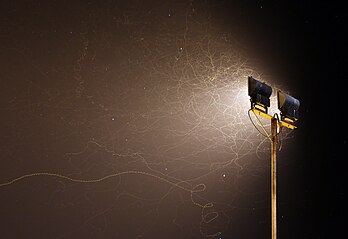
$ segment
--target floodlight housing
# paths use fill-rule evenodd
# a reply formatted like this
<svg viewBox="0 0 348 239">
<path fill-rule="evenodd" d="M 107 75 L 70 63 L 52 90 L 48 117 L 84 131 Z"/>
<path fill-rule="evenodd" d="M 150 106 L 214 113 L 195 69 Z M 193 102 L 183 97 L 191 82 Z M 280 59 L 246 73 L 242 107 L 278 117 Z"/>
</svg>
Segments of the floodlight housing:
<svg viewBox="0 0 348 239">
<path fill-rule="evenodd" d="M 268 107 L 270 106 L 270 97 L 272 93 L 272 88 L 265 83 L 259 81 L 255 79 L 251 76 L 249 76 L 248 79 L 248 93 L 250 97 L 251 104 L 251 108 L 253 109 L 255 108 L 267 114 Z"/>
<path fill-rule="evenodd" d="M 281 112 L 281 118 L 282 120 L 290 122 L 290 123 L 293 122 L 297 121 L 299 117 L 299 113 L 300 101 L 297 99 L 280 91 L 277 92 L 278 104 L 278 108 Z"/>
</svg>

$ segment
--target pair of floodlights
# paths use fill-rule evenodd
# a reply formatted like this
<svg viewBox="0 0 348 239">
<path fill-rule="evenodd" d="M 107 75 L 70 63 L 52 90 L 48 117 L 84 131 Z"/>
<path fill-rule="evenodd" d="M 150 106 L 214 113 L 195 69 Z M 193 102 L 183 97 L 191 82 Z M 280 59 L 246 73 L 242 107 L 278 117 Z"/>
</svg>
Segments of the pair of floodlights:
<svg viewBox="0 0 348 239">
<path fill-rule="evenodd" d="M 259 114 L 263 114 L 267 115 L 268 109 L 270 106 L 270 97 L 272 93 L 272 88 L 268 85 L 255 79 L 251 75 L 248 78 L 248 93 L 250 97 L 251 105 L 251 109 L 258 111 Z M 300 101 L 297 99 L 280 91 L 277 91 L 278 107 L 280 111 L 281 120 L 285 123 L 289 124 L 295 127 L 293 124 L 297 121 L 299 117 L 299 113 Z"/>
</svg>

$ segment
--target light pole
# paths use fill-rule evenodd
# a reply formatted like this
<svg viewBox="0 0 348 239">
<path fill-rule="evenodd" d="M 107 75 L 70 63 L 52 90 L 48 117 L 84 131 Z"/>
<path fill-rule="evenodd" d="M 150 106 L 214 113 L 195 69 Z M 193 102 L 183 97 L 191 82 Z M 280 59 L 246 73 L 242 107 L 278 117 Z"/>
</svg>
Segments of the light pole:
<svg viewBox="0 0 348 239">
<path fill-rule="evenodd" d="M 251 109 L 248 111 L 252 111 L 260 124 L 262 128 L 271 142 L 271 239 L 277 239 L 277 192 L 276 175 L 277 171 L 276 162 L 276 157 L 278 138 L 278 128 L 285 127 L 292 129 L 298 128 L 294 124 L 298 119 L 298 110 L 301 103 L 296 99 L 279 91 L 277 92 L 278 106 L 280 111 L 281 119 L 275 113 L 273 117 L 267 113 L 270 105 L 270 97 L 272 93 L 272 88 L 266 84 L 259 81 L 249 76 L 248 79 L 248 88 L 251 104 Z M 257 114 L 271 121 L 271 134 L 270 137 L 258 118 Z"/>
<path fill-rule="evenodd" d="M 271 218 L 272 216 L 271 222 L 272 226 L 271 224 L 272 230 L 271 228 L 272 239 L 276 239 L 277 235 L 277 205 L 276 194 L 277 190 L 276 185 L 276 171 L 277 173 L 276 162 L 277 142 L 277 127 L 278 123 L 276 118 L 272 116 L 271 123 Z"/>
</svg>

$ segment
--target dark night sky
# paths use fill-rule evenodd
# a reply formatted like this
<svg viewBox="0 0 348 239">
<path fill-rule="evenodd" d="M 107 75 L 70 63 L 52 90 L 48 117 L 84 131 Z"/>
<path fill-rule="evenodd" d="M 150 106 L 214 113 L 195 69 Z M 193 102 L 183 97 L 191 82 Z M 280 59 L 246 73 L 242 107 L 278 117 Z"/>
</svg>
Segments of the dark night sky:
<svg viewBox="0 0 348 239">
<path fill-rule="evenodd" d="M 2 165 L 0 173 L 0 238 L 270 238 L 270 205 L 269 142 L 254 129 L 247 115 L 249 105 L 246 88 L 247 76 L 251 75 L 301 100 L 299 128 L 292 132 L 282 132 L 282 149 L 278 153 L 278 238 L 342 238 L 346 213 L 347 187 L 344 150 L 347 146 L 345 105 L 348 74 L 346 37 L 348 14 L 344 4 L 337 1 L 323 3 L 315 1 L 135 1 L 9 1 L 1 3 L 0 18 L 0 87 L 1 136 L 0 157 Z"/>
</svg>

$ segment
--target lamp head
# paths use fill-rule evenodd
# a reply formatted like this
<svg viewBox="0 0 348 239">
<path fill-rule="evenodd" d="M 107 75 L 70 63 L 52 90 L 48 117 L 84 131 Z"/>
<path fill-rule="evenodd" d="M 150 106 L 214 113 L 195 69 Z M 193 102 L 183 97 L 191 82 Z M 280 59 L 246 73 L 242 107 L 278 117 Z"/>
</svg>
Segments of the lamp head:
<svg viewBox="0 0 348 239">
<path fill-rule="evenodd" d="M 272 93 L 272 88 L 265 83 L 259 81 L 255 79 L 251 76 L 249 76 L 248 79 L 248 93 L 250 97 L 251 105 L 252 108 L 256 108 L 264 112 L 265 113 L 267 113 L 267 110 L 270 105 L 270 97 Z"/>
<path fill-rule="evenodd" d="M 281 116 L 282 120 L 293 122 L 297 121 L 299 117 L 299 113 L 300 101 L 297 99 L 280 91 L 277 92 L 278 103 L 278 107 L 281 112 Z"/>
</svg>

